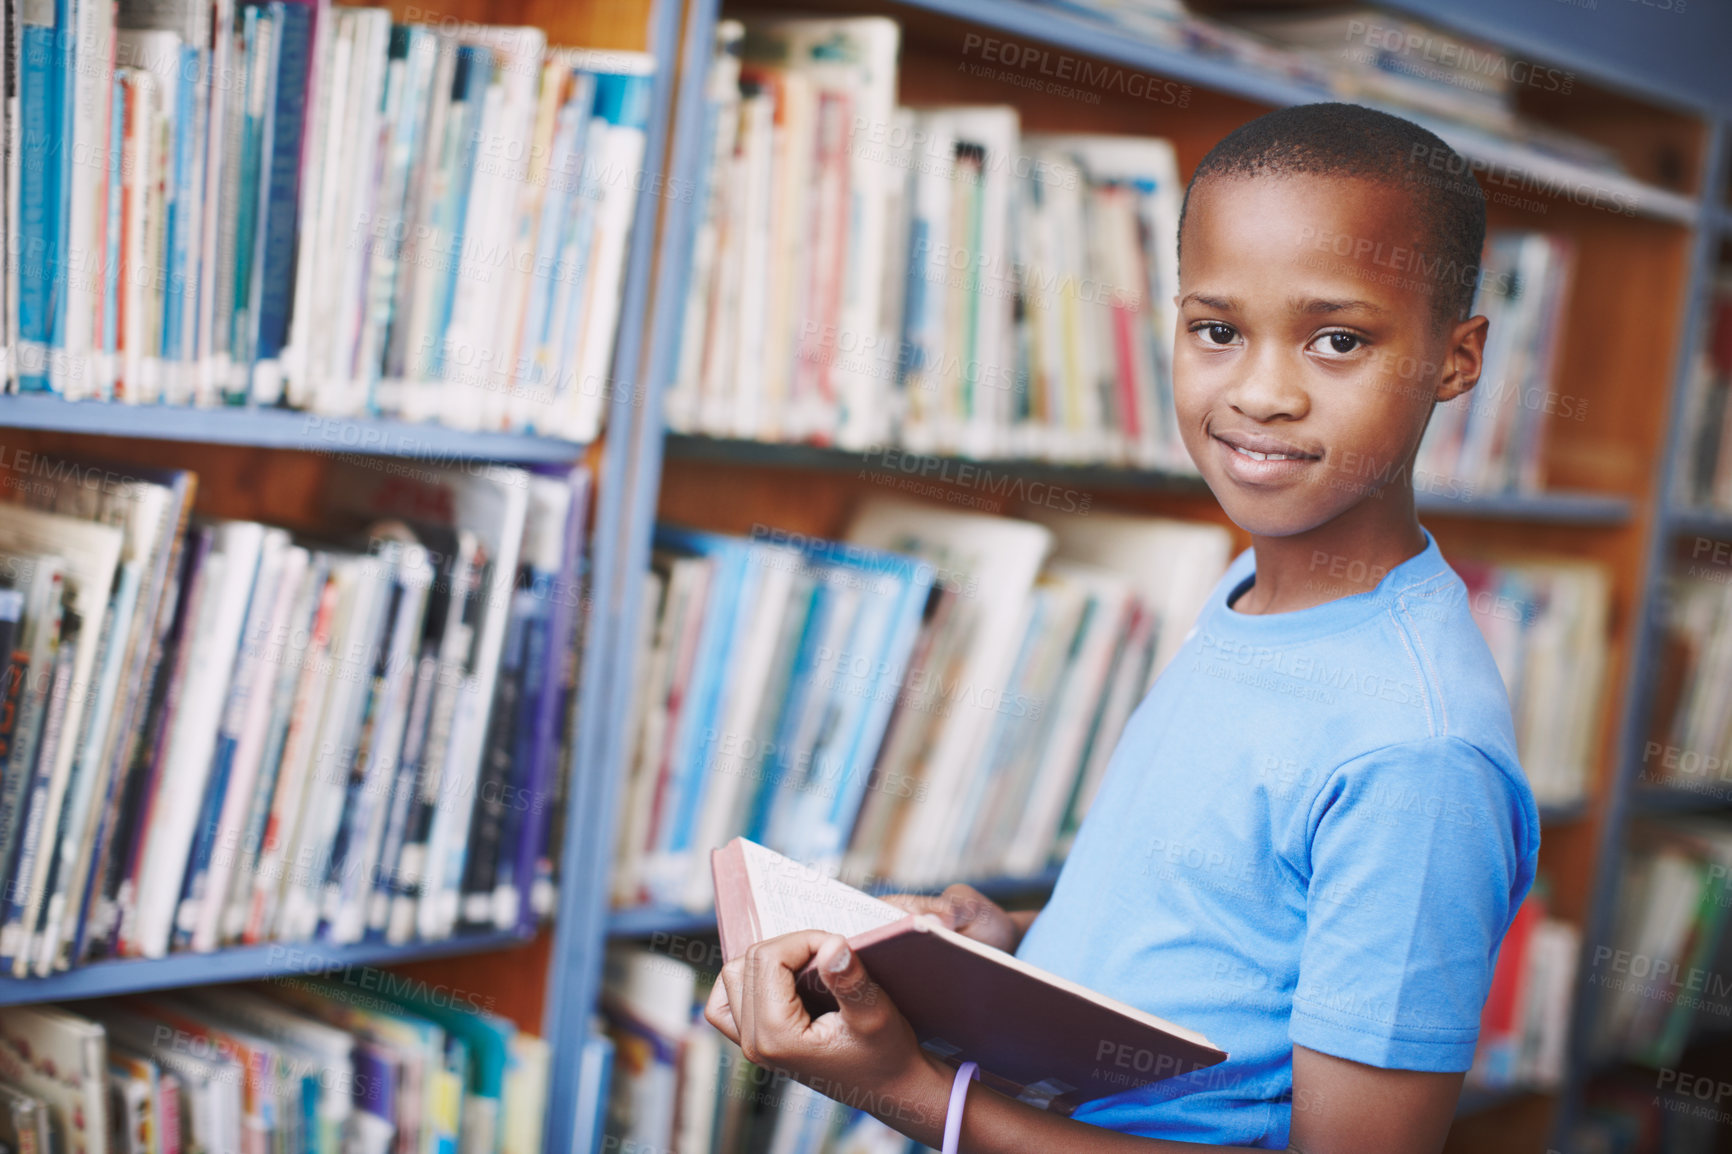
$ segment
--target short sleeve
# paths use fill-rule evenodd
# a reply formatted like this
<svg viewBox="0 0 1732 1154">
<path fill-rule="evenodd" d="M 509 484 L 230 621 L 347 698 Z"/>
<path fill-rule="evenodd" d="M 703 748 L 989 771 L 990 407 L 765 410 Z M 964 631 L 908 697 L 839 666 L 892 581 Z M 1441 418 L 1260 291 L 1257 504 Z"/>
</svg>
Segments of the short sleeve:
<svg viewBox="0 0 1732 1154">
<path fill-rule="evenodd" d="M 1290 1027 L 1292 1043 L 1375 1067 L 1462 1072 L 1470 1067 L 1497 949 L 1533 878 L 1538 845 L 1537 813 L 1525 781 L 1464 740 L 1440 738 L 1385 747 L 1339 767 L 1324 784 L 1311 809 L 1306 925 Z"/>
</svg>

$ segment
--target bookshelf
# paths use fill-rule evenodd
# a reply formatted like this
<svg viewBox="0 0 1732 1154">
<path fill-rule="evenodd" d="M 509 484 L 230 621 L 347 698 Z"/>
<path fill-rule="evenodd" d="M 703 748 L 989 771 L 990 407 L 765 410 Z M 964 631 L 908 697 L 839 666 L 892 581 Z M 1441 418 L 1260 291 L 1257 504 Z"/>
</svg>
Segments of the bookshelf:
<svg viewBox="0 0 1732 1154">
<path fill-rule="evenodd" d="M 325 468 L 340 458 L 441 466 L 586 464 L 594 479 L 585 558 L 589 573 L 582 629 L 585 638 L 565 782 L 559 888 L 554 912 L 534 933 L 482 932 L 403 944 L 276 943 L 146 959 L 99 961 L 42 979 L 0 979 L 0 1005 L 51 1002 L 324 973 L 348 967 L 385 967 L 436 983 L 497 993 L 497 1012 L 552 1043 L 543 1143 L 546 1150 L 567 1152 L 595 1120 L 577 1117 L 579 1065 L 600 978 L 605 906 L 598 888 L 584 883 L 603 873 L 593 848 L 605 831 L 595 796 L 612 740 L 609 723 L 631 654 L 617 651 L 613 629 L 642 558 L 632 547 L 634 470 L 648 410 L 637 388 L 609 389 L 603 433 L 593 444 L 526 434 L 480 432 L 395 420 L 328 418 L 302 412 L 246 406 L 207 408 L 72 402 L 41 394 L 0 396 L 0 438 L 7 452 L 73 453 L 118 461 L 189 468 L 199 473 L 198 512 L 215 517 L 253 518 L 302 529 L 317 529 L 317 495 Z M 673 0 L 464 0 L 436 7 L 398 1 L 389 5 L 395 20 L 446 25 L 532 25 L 545 30 L 549 44 L 650 53 L 654 60 L 645 151 L 624 273 L 610 381 L 637 382 L 648 321 L 661 166 L 675 75 L 681 6 Z"/>
<path fill-rule="evenodd" d="M 1662 584 L 1681 538 L 1692 535 L 1732 540 L 1732 514 L 1688 506 L 1677 499 L 1684 468 L 1689 358 L 1707 337 L 1709 295 L 1718 268 L 1724 264 L 1723 245 L 1732 234 L 1715 190 L 1724 189 L 1732 159 L 1732 121 L 1708 117 L 1704 150 L 1704 200 L 1701 227 L 1694 231 L 1688 295 L 1680 311 L 1669 417 L 1661 450 L 1655 459 L 1653 485 L 1661 506 L 1647 533 L 1649 592 L 1635 628 L 1639 671 L 1656 671 L 1663 629 Z M 1606 790 L 1605 815 L 1596 849 L 1593 904 L 1587 942 L 1610 939 L 1630 818 L 1724 812 L 1727 799 L 1714 791 L 1693 791 L 1643 783 L 1643 749 L 1655 700 L 1654 676 L 1634 678 L 1623 688 L 1621 731 L 1614 776 Z M 1577 1000 L 1572 1031 L 1571 1080 L 1566 1086 L 1558 1133 L 1585 1107 L 1591 1082 L 1630 1069 L 1629 1063 L 1592 1053 L 1586 1039 L 1596 1000 L 1585 986 Z"/>
<path fill-rule="evenodd" d="M 1675 534 L 1732 535 L 1732 516 L 1681 509 L 1667 501 L 1689 351 L 1700 338 L 1700 300 L 1732 212 L 1722 204 L 1728 130 L 1710 107 L 1680 99 L 1657 79 L 1610 71 L 1532 43 L 1506 46 L 1577 73 L 1576 98 L 1526 99 L 1522 111 L 1614 149 L 1630 173 L 1613 177 L 1508 141 L 1440 128 L 1440 134 L 1471 158 L 1521 169 L 1566 188 L 1587 184 L 1626 199 L 1633 211 L 1613 216 L 1558 195 L 1540 195 L 1539 211 L 1493 204 L 1488 224 L 1562 231 L 1578 241 L 1579 261 L 1556 381 L 1587 402 L 1583 419 L 1553 425 L 1544 456 L 1549 488 L 1539 494 L 1420 500 L 1422 515 L 1449 556 L 1557 556 L 1599 562 L 1612 574 L 1612 604 L 1606 687 L 1586 802 L 1546 812 L 1540 871 L 1552 882 L 1553 913 L 1582 928 L 1585 956 L 1608 932 L 1627 818 L 1636 811 L 1706 808 L 1706 798 L 1683 799 L 1636 787 L 1647 684 L 1655 653 L 1657 576 Z M 746 14 L 888 15 L 902 24 L 899 104 L 1015 104 L 1027 131 L 1098 131 L 1166 137 L 1175 143 L 1182 179 L 1225 131 L 1270 108 L 1328 98 L 1330 93 L 1238 64 L 1150 43 L 1087 15 L 1022 0 L 834 0 L 738 5 L 721 0 L 687 0 L 667 177 L 688 184 L 701 169 L 703 87 L 716 20 Z M 755 523 L 822 537 L 840 533 L 854 504 L 895 471 L 868 453 L 667 433 L 656 405 L 639 430 L 627 537 L 641 567 L 656 517 L 726 533 L 747 533 Z M 996 35 L 1190 85 L 1184 110 L 1102 96 L 1098 104 L 1067 103 L 967 73 L 958 66 L 969 35 Z M 1467 1092 L 1461 1103 L 1449 1151 L 1562 1150 L 1596 1067 L 1576 1044 L 1558 1091 Z M 1094 507 L 1225 522 L 1217 506 L 1195 478 L 1120 469 L 994 459 L 978 463 L 993 472 L 1066 485 L 1092 495 Z M 692 233 L 693 203 L 665 202 L 644 371 L 652 396 L 673 380 L 691 254 L 678 242 Z M 636 908 L 609 912 L 600 932 L 622 940 L 712 933 L 711 918 L 680 909 Z M 592 798 L 608 815 L 618 811 L 626 749 L 616 730 Z M 981 888 L 1038 897 L 1049 878 L 977 881 Z M 1575 1040 L 1593 1012 L 1587 988 L 1578 984 L 1572 1007 Z M 1446 28 L 1456 22 L 1441 6 L 1408 3 L 1414 14 Z M 606 828 L 590 861 L 609 862 L 616 830 Z M 1458 29 L 1497 44 L 1500 30 L 1482 23 Z M 965 497 L 966 486 L 940 479 L 937 487 Z"/>
<path fill-rule="evenodd" d="M 490 934 L 393 948 L 362 946 L 322 950 L 321 965 L 385 965 L 501 990 L 508 1014 L 554 1043 L 545 1150 L 583 1150 L 571 1087 L 599 987 L 602 949 L 608 939 L 714 932 L 708 915 L 661 909 L 609 910 L 605 895 L 629 736 L 625 727 L 635 657 L 624 622 L 638 621 L 651 527 L 658 516 L 737 533 L 757 522 L 833 536 L 864 491 L 859 453 L 666 435 L 656 399 L 671 378 L 686 279 L 692 199 L 658 195 L 657 187 L 691 187 L 698 171 L 702 86 L 720 0 L 460 0 L 439 10 L 394 3 L 399 18 L 535 24 L 555 42 L 653 51 L 657 60 L 649 145 L 621 313 L 614 379 L 642 384 L 611 399 L 605 437 L 596 444 L 249 409 L 169 409 L 69 403 L 45 397 L 0 396 L 0 423 L 10 445 L 192 465 L 206 480 L 200 502 L 210 513 L 303 522 L 327 453 L 445 462 L 544 463 L 587 460 L 596 471 L 589 637 L 568 791 L 559 906 L 551 925 L 532 939 Z M 1586 806 L 1547 812 L 1543 870 L 1554 880 L 1560 913 L 1583 925 L 1588 943 L 1606 930 L 1627 817 L 1679 799 L 1637 789 L 1646 671 L 1655 656 L 1654 578 L 1675 534 L 1732 535 L 1732 515 L 1677 508 L 1664 501 L 1677 440 L 1683 359 L 1654 357 L 1655 331 L 1675 353 L 1699 337 L 1702 290 L 1732 216 L 1715 193 L 1725 185 L 1727 125 L 1645 89 L 1642 77 L 1604 75 L 1564 59 L 1597 85 L 1576 108 L 1551 109 L 1560 124 L 1610 108 L 1621 113 L 1615 140 L 1637 177 L 1609 177 L 1476 134 L 1450 140 L 1465 153 L 1565 182 L 1593 181 L 1636 205 L 1635 216 L 1611 218 L 1556 198 L 1536 223 L 1577 234 L 1585 252 L 1561 380 L 1580 381 L 1591 418 L 1554 435 L 1546 463 L 1557 487 L 1539 495 L 1427 501 L 1421 508 L 1447 552 L 1549 553 L 1600 560 L 1614 571 L 1612 670 L 1595 790 Z M 1329 95 L 1239 65 L 1142 42 L 1090 19 L 1021 0 L 928 0 L 774 3 L 753 10 L 891 14 L 904 24 L 903 102 L 1017 102 L 1030 128 L 1134 132 L 1173 138 L 1185 174 L 1224 131 L 1265 110 Z M 955 74 L 965 35 L 986 30 L 1189 84 L 1195 96 L 1186 114 L 1109 100 L 1090 107 L 1047 107 L 1020 90 Z M 288 975 L 308 964 L 288 947 L 265 947 L 93 965 L 51 979 L 0 982 L 0 1004 L 45 1001 Z M 1565 1131 L 1592 1070 L 1578 1050 L 1563 1092 L 1465 1094 L 1451 1150 L 1533 1150 Z M 1222 521 L 1212 499 L 1195 479 L 1154 473 L 995 460 L 990 467 L 1097 493 L 1101 506 Z M 1665 187 L 1638 142 L 1644 133 L 1678 143 L 1686 164 L 1676 187 Z M 979 880 L 977 886 L 1006 901 L 1040 897 L 1056 874 Z M 1492 223 L 1524 223 L 1509 209 Z"/>
</svg>

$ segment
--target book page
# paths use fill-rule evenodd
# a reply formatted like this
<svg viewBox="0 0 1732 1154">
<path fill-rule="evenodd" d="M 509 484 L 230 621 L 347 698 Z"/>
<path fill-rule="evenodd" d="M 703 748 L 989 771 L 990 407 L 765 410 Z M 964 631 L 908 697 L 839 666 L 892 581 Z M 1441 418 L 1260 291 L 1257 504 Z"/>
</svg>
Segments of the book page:
<svg viewBox="0 0 1732 1154">
<path fill-rule="evenodd" d="M 885 925 L 907 916 L 903 910 L 756 843 L 741 839 L 748 880 L 758 915 L 761 941 L 797 930 L 815 929 L 849 936 Z"/>
</svg>

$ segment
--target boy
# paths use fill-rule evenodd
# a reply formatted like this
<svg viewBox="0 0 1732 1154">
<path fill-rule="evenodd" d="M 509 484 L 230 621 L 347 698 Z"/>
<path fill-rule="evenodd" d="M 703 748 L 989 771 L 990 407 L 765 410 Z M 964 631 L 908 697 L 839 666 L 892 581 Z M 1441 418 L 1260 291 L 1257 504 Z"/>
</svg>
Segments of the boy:
<svg viewBox="0 0 1732 1154">
<path fill-rule="evenodd" d="M 956 927 L 1054 972 L 1208 1036 L 1232 1055 L 1217 1067 L 1139 1086 L 1133 1061 L 1126 1091 L 1059 1118 L 975 1085 L 965 1105 L 961 1149 L 973 1154 L 1287 1148 L 1310 1154 L 1419 1154 L 1441 1148 L 1472 1053 L 1497 947 L 1533 878 L 1539 838 L 1537 812 L 1516 757 L 1507 693 L 1467 607 L 1465 589 L 1416 519 L 1409 469 L 1433 405 L 1471 390 L 1480 372 L 1488 320 L 1468 316 L 1485 226 L 1480 192 L 1444 142 L 1408 121 L 1356 106 L 1321 104 L 1273 112 L 1228 135 L 1197 167 L 1181 218 L 1175 401 L 1187 448 L 1226 512 L 1254 541 L 1217 586 L 1185 645 L 1130 720 L 1048 905 L 1037 916 L 1008 914 L 965 886 L 908 907 L 945 910 Z M 920 1050 L 907 1024 L 836 936 L 810 932 L 765 941 L 724 969 L 706 1013 L 750 1057 L 868 1109 L 926 1145 L 939 1146 L 953 1072 Z M 793 975 L 815 956 L 843 1009 L 812 1021 L 794 996 Z"/>
</svg>

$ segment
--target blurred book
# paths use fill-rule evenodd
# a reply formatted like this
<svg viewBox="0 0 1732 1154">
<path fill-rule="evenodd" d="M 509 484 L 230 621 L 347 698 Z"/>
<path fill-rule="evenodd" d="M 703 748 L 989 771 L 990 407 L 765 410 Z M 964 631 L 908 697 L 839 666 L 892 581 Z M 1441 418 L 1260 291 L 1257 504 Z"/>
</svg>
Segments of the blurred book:
<svg viewBox="0 0 1732 1154">
<path fill-rule="evenodd" d="M 0 958 L 15 977 L 46 974 L 97 956 L 150 956 L 272 940 L 362 941 L 446 937 L 460 928 L 525 932 L 537 923 L 532 890 L 550 883 L 543 865 L 563 754 L 588 481 L 585 470 L 436 469 L 388 473 L 347 463 L 334 466 L 322 512 L 331 537 L 317 540 L 253 522 L 191 520 L 192 473 L 41 456 L 7 480 L 20 501 L 0 503 L 0 641 L 7 703 L 0 732 L 0 878 L 5 896 Z"/>
<path fill-rule="evenodd" d="M 767 530 L 753 540 L 662 530 L 640 656 L 634 755 L 623 810 L 613 901 L 710 907 L 706 854 L 739 834 L 849 879 L 921 885 L 963 877 L 1033 876 L 1061 857 L 1086 810 L 1125 720 L 1173 653 L 1229 559 L 1230 537 L 1222 527 L 1118 515 L 1019 520 L 878 497 L 863 504 L 844 542 L 830 542 Z"/>
<path fill-rule="evenodd" d="M 288 3 L 205 7 L 129 0 L 116 7 L 50 9 L 24 32 L 17 100 L 3 109 L 8 147 L 6 211 L 12 271 L 3 310 L 9 388 L 133 404 L 289 405 L 333 416 L 396 415 L 469 429 L 529 431 L 587 441 L 597 435 L 607 402 L 626 260 L 644 164 L 653 58 L 643 53 L 551 48 L 537 28 L 395 24 L 387 10 Z"/>
</svg>

